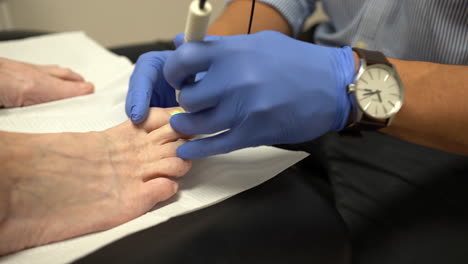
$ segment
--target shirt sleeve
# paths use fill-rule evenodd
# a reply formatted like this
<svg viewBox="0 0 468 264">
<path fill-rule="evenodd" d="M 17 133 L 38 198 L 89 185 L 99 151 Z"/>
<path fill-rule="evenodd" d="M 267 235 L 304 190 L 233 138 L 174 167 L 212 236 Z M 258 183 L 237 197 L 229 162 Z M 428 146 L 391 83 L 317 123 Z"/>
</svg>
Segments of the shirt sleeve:
<svg viewBox="0 0 468 264">
<path fill-rule="evenodd" d="M 294 36 L 297 36 L 301 31 L 304 23 L 307 18 L 314 12 L 315 8 L 316 0 L 257 0 L 260 2 L 269 5 L 277 10 L 287 20 L 293 31 Z M 228 4 L 234 0 L 227 0 Z"/>
</svg>

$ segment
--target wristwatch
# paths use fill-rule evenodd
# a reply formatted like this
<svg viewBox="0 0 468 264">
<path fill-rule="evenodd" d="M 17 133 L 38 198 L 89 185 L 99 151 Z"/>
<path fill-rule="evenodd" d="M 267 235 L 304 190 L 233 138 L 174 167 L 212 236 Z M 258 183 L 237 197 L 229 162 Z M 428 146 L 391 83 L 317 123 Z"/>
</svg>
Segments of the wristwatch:
<svg viewBox="0 0 468 264">
<path fill-rule="evenodd" d="M 377 130 L 389 126 L 393 118 L 402 107 L 404 96 L 404 87 L 395 68 L 381 52 L 365 50 L 363 49 L 353 48 L 360 58 L 360 67 L 354 82 L 348 85 L 347 91 L 352 101 L 352 114 L 353 122 L 340 132 L 341 135 L 350 136 L 361 136 L 360 131 L 365 130 Z"/>
</svg>

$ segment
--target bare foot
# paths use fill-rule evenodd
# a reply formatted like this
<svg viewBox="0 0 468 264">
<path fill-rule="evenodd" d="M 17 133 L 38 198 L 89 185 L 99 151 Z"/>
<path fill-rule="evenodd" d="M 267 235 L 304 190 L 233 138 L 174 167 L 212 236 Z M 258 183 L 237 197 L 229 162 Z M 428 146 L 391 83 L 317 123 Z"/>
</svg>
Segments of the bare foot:
<svg viewBox="0 0 468 264">
<path fill-rule="evenodd" d="M 0 107 L 14 107 L 32 105 L 91 93 L 94 91 L 94 87 L 91 83 L 87 82 L 78 74 L 67 68 L 60 67 L 56 65 L 35 65 L 2 58 L 0 58 Z"/>
<path fill-rule="evenodd" d="M 175 141 L 185 136 L 174 131 L 168 123 L 172 109 L 164 109 L 152 108 L 146 122 L 137 127 L 128 122 L 102 132 L 49 134 L 30 134 L 0 133 L 0 145 L 7 146 L 0 155 L 0 200 L 0 255 L 9 253 L 23 249 L 111 228 L 135 218 L 147 212 L 156 204 L 171 197 L 177 190 L 177 184 L 168 178 L 183 176 L 191 168 L 191 162 L 176 157 L 176 148 L 185 141 Z"/>
</svg>

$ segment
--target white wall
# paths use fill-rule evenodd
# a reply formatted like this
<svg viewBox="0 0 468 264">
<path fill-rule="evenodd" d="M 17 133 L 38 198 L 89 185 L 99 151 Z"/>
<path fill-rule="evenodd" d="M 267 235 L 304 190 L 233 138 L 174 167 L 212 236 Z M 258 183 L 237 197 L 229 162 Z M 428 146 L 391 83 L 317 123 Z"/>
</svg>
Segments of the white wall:
<svg viewBox="0 0 468 264">
<path fill-rule="evenodd" d="M 112 46 L 161 39 L 171 39 L 175 34 L 183 31 L 185 23 L 185 18 L 190 0 L 73 0 L 5 0 L 8 4 L 12 22 L 14 29 L 32 29 L 53 31 L 57 32 L 75 30 L 84 30 L 89 35 L 105 46 Z M 225 0 L 210 0 L 215 8 L 214 17 L 218 15 L 224 4 Z"/>
<path fill-rule="evenodd" d="M 94 39 L 105 46 L 115 46 L 161 39 L 172 39 L 174 35 L 183 31 L 188 5 L 192 0 L 73 0 L 0 0 L 0 4 L 5 3 L 10 15 L 9 19 L 0 11 L 0 29 L 2 29 L 2 23 L 11 28 L 18 29 L 31 29 L 58 32 L 76 30 L 83 30 Z M 213 19 L 218 16 L 225 4 L 225 0 L 210 0 L 214 7 Z"/>
</svg>

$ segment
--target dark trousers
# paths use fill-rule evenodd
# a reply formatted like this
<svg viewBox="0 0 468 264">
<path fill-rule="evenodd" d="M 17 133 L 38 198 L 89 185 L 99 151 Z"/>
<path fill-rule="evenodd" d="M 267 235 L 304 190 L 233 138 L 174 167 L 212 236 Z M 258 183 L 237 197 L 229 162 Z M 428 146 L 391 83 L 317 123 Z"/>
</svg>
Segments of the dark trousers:
<svg viewBox="0 0 468 264">
<path fill-rule="evenodd" d="M 287 147 L 297 149 L 304 149 L 311 153 L 316 167 L 325 172 L 334 196 L 335 205 L 350 232 L 354 263 L 468 263 L 468 195 L 466 191 L 468 184 L 468 157 L 444 152 L 416 145 L 376 132 L 367 132 L 362 139 L 342 138 L 334 132 L 313 142 Z"/>
</svg>

